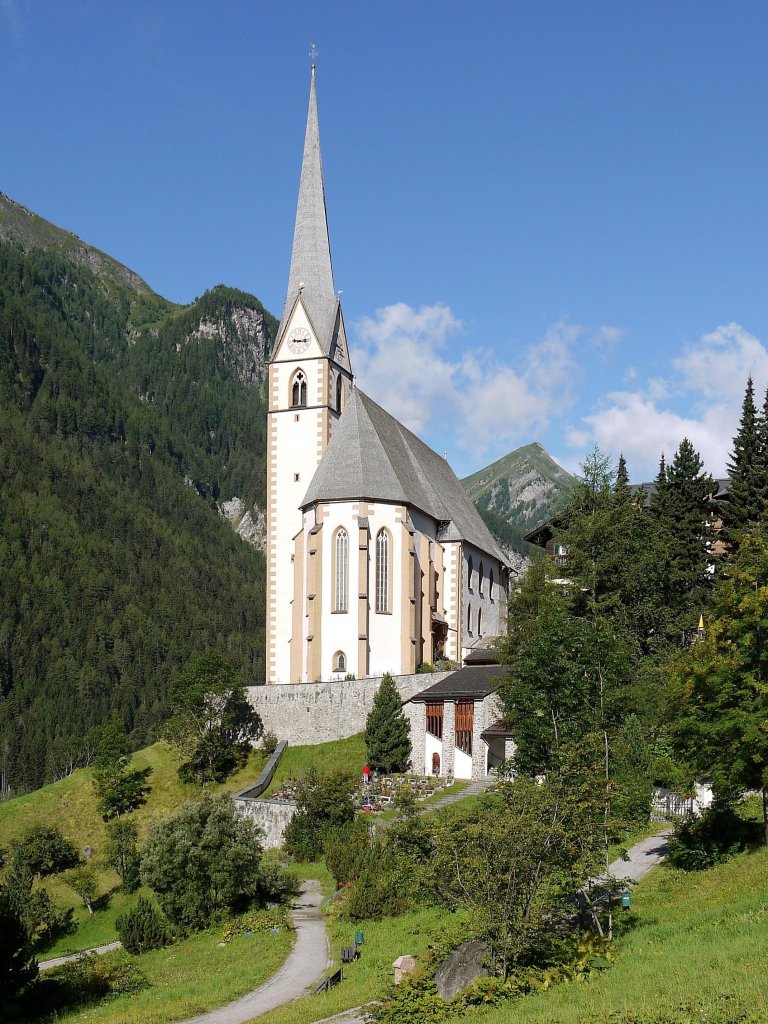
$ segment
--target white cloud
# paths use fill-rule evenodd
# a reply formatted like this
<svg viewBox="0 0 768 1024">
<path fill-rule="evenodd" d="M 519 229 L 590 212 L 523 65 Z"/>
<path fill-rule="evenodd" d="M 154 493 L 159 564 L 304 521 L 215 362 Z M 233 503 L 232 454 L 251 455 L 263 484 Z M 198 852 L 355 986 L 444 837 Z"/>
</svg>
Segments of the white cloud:
<svg viewBox="0 0 768 1024">
<path fill-rule="evenodd" d="M 584 450 L 595 443 L 615 457 L 622 451 L 628 461 L 634 480 L 648 479 L 655 471 L 661 453 L 672 456 L 683 437 L 688 437 L 701 455 L 708 470 L 717 476 L 725 475 L 733 438 L 737 429 L 747 376 L 752 373 L 759 403 L 768 378 L 768 351 L 762 342 L 736 323 L 730 323 L 702 336 L 698 343 L 686 345 L 681 355 L 671 360 L 677 375 L 674 390 L 670 381 L 662 378 L 649 378 L 641 389 L 608 393 L 594 412 L 582 418 L 582 425 L 569 427 L 566 437 L 569 446 Z M 679 408 L 683 401 L 687 407 L 684 411 Z"/>
<path fill-rule="evenodd" d="M 445 304 L 426 305 L 416 309 L 398 302 L 356 322 L 355 366 L 360 386 L 390 412 L 418 434 L 437 427 L 449 441 L 479 459 L 504 450 L 543 431 L 553 416 L 571 408 L 573 383 L 577 370 L 572 348 L 584 330 L 563 320 L 551 326 L 540 341 L 530 346 L 519 369 L 500 361 L 493 350 L 478 347 L 468 348 L 457 358 L 451 356 L 445 343 L 461 334 L 464 325 Z"/>
<path fill-rule="evenodd" d="M 674 367 L 681 374 L 683 387 L 688 390 L 700 392 L 705 398 L 740 402 L 743 396 L 746 379 L 751 373 L 759 395 L 763 392 L 768 381 L 768 352 L 761 342 L 737 323 L 733 322 L 704 335 L 698 344 L 686 346 L 682 356 L 674 360 Z"/>
</svg>

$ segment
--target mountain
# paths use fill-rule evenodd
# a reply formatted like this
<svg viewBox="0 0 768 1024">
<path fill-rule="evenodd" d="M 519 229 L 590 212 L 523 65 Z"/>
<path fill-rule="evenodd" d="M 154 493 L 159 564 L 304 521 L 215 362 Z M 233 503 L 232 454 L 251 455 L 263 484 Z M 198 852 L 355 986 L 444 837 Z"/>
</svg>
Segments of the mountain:
<svg viewBox="0 0 768 1024">
<path fill-rule="evenodd" d="M 522 538 L 530 531 L 549 518 L 562 506 L 575 478 L 555 462 L 540 443 L 534 442 L 515 450 L 483 469 L 463 479 L 462 483 L 494 535 L 507 553 L 516 569 L 530 548 Z"/>
<path fill-rule="evenodd" d="M 250 516 L 256 533 L 265 490 L 265 408 L 262 384 L 276 321 L 254 296 L 219 285 L 188 306 L 179 306 L 155 294 L 138 274 L 3 196 L 0 200 L 0 721 L 0 795 L 32 788 L 60 774 L 62 764 L 77 766 L 89 732 L 117 710 L 138 747 L 155 738 L 166 711 L 169 682 L 193 652 L 210 647 L 226 652 L 248 683 L 263 679 L 264 559 L 257 545 L 244 543 L 230 525 L 232 507 L 240 509 L 238 527 Z"/>
</svg>

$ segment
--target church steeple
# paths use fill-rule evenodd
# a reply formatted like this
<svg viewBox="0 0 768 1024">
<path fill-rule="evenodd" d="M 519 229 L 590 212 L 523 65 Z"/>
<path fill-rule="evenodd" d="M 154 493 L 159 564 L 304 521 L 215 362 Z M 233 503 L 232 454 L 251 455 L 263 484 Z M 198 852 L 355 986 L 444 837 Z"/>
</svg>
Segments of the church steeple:
<svg viewBox="0 0 768 1024">
<path fill-rule="evenodd" d="M 330 353 L 336 324 L 339 303 L 335 294 L 329 240 L 321 157 L 315 83 L 315 67 L 313 63 L 311 74 L 310 95 L 288 288 L 279 339 L 299 295 L 323 352 Z"/>
</svg>

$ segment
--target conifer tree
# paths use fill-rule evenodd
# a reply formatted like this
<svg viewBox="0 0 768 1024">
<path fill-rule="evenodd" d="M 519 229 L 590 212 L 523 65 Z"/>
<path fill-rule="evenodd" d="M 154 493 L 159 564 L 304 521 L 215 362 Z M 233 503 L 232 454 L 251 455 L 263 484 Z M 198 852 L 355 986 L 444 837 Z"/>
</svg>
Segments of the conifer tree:
<svg viewBox="0 0 768 1024">
<path fill-rule="evenodd" d="M 629 491 L 629 476 L 626 461 L 622 452 L 619 459 L 616 476 L 615 489 L 618 494 Z"/>
<path fill-rule="evenodd" d="M 386 772 L 405 771 L 409 763 L 411 752 L 411 744 L 409 724 L 402 710 L 401 699 L 391 675 L 386 672 L 374 699 L 373 705 L 366 722 L 365 741 L 369 766 L 374 770 Z"/>
<path fill-rule="evenodd" d="M 728 467 L 729 483 L 729 492 L 723 503 L 723 512 L 727 534 L 730 540 L 737 540 L 741 533 L 760 518 L 765 502 L 765 484 L 766 454 L 764 446 L 764 428 L 755 406 L 753 380 L 749 376 L 743 402 L 741 418 Z"/>
<path fill-rule="evenodd" d="M 683 438 L 667 471 L 662 505 L 664 522 L 660 526 L 668 532 L 668 544 L 666 574 L 672 629 L 678 635 L 695 627 L 710 588 L 711 577 L 708 571 L 711 532 L 707 522 L 706 498 L 713 493 L 715 483 L 711 476 L 703 472 L 703 462 L 690 441 Z"/>
</svg>

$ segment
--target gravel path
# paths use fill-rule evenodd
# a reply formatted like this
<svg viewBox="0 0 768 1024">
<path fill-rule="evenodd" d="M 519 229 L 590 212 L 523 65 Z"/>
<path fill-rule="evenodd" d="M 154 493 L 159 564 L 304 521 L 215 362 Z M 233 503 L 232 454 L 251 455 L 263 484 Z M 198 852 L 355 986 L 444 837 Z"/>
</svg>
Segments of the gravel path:
<svg viewBox="0 0 768 1024">
<path fill-rule="evenodd" d="M 86 950 L 40 962 L 38 967 L 41 971 L 56 967 L 89 954 L 97 954 L 99 955 L 111 952 L 122 947 L 121 941 L 115 941 L 107 944 Z"/>
<path fill-rule="evenodd" d="M 608 870 L 611 876 L 620 880 L 638 881 L 665 858 L 668 852 L 668 837 L 672 830 L 670 826 L 661 832 L 647 838 L 637 843 L 627 851 L 628 860 L 618 859 L 610 864 Z"/>
<path fill-rule="evenodd" d="M 186 1020 L 182 1024 L 242 1024 L 306 993 L 321 977 L 329 965 L 329 951 L 325 921 L 320 911 L 322 896 L 320 884 L 313 880 L 303 885 L 301 895 L 294 904 L 292 916 L 297 932 L 295 943 L 283 966 L 262 986 L 243 997 L 216 1010 Z"/>
</svg>

